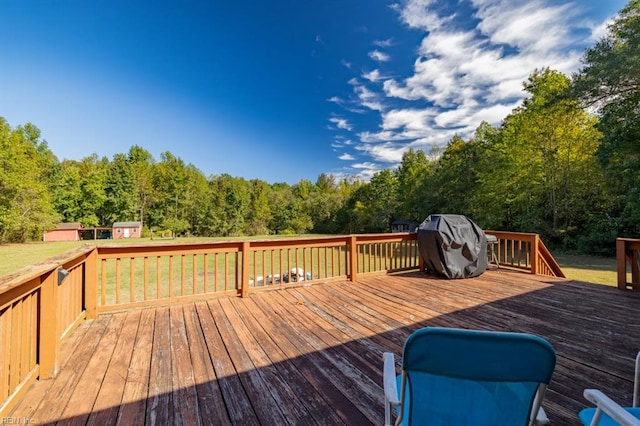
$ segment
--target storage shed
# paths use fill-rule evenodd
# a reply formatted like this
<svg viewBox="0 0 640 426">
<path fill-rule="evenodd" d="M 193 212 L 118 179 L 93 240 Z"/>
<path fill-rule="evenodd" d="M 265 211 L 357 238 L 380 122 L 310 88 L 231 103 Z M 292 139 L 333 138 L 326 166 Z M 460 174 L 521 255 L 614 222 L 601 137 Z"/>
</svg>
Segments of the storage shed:
<svg viewBox="0 0 640 426">
<path fill-rule="evenodd" d="M 131 238 L 140 238 L 142 234 L 142 222 L 114 222 L 113 229 L 112 238 L 116 239 Z"/>
<path fill-rule="evenodd" d="M 82 226 L 80 222 L 73 222 L 69 223 L 59 223 L 55 228 L 44 233 L 43 237 L 43 241 L 47 242 L 62 241 L 76 241 L 80 240 L 80 233 L 82 229 Z"/>
<path fill-rule="evenodd" d="M 396 220 L 391 223 L 391 233 L 400 232 L 415 232 L 418 226 L 418 223 L 414 221 Z"/>
</svg>

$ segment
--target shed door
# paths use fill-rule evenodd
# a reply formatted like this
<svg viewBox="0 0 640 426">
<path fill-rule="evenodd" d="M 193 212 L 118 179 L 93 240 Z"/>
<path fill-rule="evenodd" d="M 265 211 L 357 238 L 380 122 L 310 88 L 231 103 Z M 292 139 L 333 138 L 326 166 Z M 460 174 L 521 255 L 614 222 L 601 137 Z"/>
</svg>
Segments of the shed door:
<svg viewBox="0 0 640 426">
<path fill-rule="evenodd" d="M 128 228 L 124 228 L 124 238 L 129 238 L 130 234 L 130 229 Z"/>
</svg>

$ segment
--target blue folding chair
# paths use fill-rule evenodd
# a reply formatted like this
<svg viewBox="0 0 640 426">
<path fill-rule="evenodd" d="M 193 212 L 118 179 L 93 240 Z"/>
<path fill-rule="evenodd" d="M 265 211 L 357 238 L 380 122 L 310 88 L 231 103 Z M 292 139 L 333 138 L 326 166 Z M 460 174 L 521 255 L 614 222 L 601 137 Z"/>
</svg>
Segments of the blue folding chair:
<svg viewBox="0 0 640 426">
<path fill-rule="evenodd" d="M 546 424 L 548 419 L 541 405 L 546 388 L 551 379 L 556 363 L 555 350 L 548 341 L 537 336 L 521 333 L 482 331 L 430 327 L 417 330 L 409 336 L 404 345 L 402 364 L 402 374 L 396 376 L 394 354 L 387 352 L 384 356 L 385 425 L 391 425 L 392 411 L 396 414 L 395 425 L 466 425 L 481 426 Z"/>
<path fill-rule="evenodd" d="M 584 393 L 584 397 L 596 406 L 591 408 L 586 408 L 580 411 L 579 418 L 584 425 L 593 426 L 640 426 L 640 351 L 636 357 L 635 366 L 634 385 L 632 407 L 622 407 L 598 389 L 585 389 Z"/>
</svg>

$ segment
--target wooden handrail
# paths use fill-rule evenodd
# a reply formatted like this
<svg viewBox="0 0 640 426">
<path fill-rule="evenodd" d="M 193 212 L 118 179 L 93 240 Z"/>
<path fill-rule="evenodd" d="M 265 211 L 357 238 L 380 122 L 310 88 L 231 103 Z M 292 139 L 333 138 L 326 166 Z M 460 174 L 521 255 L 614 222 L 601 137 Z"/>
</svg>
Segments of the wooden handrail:
<svg viewBox="0 0 640 426">
<path fill-rule="evenodd" d="M 552 255 L 537 234 L 497 231 L 487 231 L 484 233 L 496 236 L 497 240 L 495 250 L 496 257 L 500 266 L 522 270 L 526 270 L 536 275 L 544 275 L 565 278 L 564 274 Z"/>
<path fill-rule="evenodd" d="M 640 239 L 621 238 L 617 238 L 616 243 L 617 282 L 617 285 L 620 290 L 626 290 L 627 288 L 640 289 Z M 630 270 L 631 282 L 627 281 L 627 270 L 628 266 Z"/>
<path fill-rule="evenodd" d="M 0 417 L 7 414 L 31 383 L 38 378 L 52 377 L 57 374 L 61 339 L 83 320 L 94 318 L 102 312 L 220 296 L 248 296 L 253 292 L 339 280 L 355 281 L 360 275 L 381 274 L 422 269 L 423 262 L 418 252 L 416 233 L 389 233 L 282 239 L 185 243 L 87 245 L 0 279 L 0 340 L 12 344 L 3 349 L 4 361 L 0 362 Z M 501 267 L 509 267 L 540 274 L 563 276 L 556 262 L 536 234 L 487 231 L 498 238 L 497 256 Z M 64 281 L 60 282 L 58 272 L 63 267 L 67 273 Z M 640 241 L 624 246 L 637 252 Z M 637 266 L 632 279 L 638 285 Z"/>
<path fill-rule="evenodd" d="M 342 279 L 356 280 L 359 274 L 387 273 L 419 268 L 416 235 L 407 233 L 381 234 L 351 235 L 223 242 L 131 245 L 113 244 L 97 247 L 97 313 L 101 312 L 209 297 L 235 295 L 246 297 L 252 292 L 317 282 Z"/>
<path fill-rule="evenodd" d="M 43 263 L 25 268 L 17 273 L 0 278 L 0 339 L 4 342 L 0 364 L 0 418 L 7 415 L 28 388 L 30 384 L 38 378 L 47 378 L 55 376 L 58 370 L 60 342 L 68 331 L 85 319 L 84 312 L 86 299 L 82 298 L 86 295 L 85 289 L 88 282 L 95 281 L 95 275 L 86 275 L 92 269 L 86 266 L 95 251 L 95 247 L 84 247 L 47 260 Z M 67 274 L 58 274 L 63 267 Z"/>
</svg>

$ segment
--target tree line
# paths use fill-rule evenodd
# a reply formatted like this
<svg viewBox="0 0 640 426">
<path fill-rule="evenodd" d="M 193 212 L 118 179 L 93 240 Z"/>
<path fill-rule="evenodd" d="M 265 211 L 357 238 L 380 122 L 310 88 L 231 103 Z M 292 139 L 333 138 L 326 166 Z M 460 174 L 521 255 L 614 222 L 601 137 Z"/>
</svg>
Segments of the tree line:
<svg viewBox="0 0 640 426">
<path fill-rule="evenodd" d="M 549 68 L 535 70 L 524 84 L 526 99 L 496 127 L 482 122 L 469 140 L 455 135 L 444 148 L 406 151 L 398 168 L 378 171 L 369 181 L 321 174 L 316 181 L 302 180 L 294 185 L 243 179 L 225 174 L 209 176 L 167 151 L 157 159 L 139 145 L 110 159 L 93 154 L 81 160 L 58 160 L 32 123 L 13 127 L 0 116 L 0 242 L 39 240 L 46 229 L 50 229 L 58 222 L 80 222 L 86 227 L 111 224 L 116 221 L 141 220 L 147 230 L 171 230 L 180 235 L 227 236 L 276 234 L 389 232 L 392 221 L 399 219 L 420 222 L 433 213 L 466 214 L 483 228 L 538 233 L 550 246 L 587 253 L 612 253 L 617 236 L 640 237 L 640 0 L 632 0 L 622 9 L 605 37 L 584 53 L 582 69 L 570 77 Z"/>
</svg>

